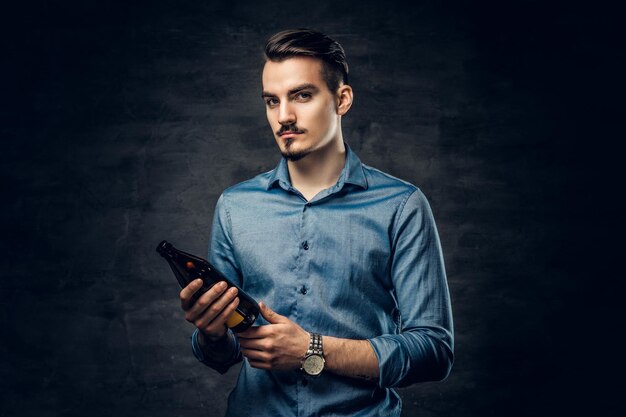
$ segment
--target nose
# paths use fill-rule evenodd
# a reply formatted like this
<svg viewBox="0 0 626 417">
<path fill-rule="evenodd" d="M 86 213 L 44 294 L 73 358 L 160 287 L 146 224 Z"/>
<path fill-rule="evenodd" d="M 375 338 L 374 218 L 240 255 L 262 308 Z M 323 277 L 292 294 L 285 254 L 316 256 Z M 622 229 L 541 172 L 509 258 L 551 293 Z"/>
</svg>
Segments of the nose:
<svg viewBox="0 0 626 417">
<path fill-rule="evenodd" d="M 292 124 L 296 122 L 296 116 L 289 102 L 282 101 L 280 105 L 278 117 L 278 122 L 282 125 L 288 125 Z"/>
</svg>

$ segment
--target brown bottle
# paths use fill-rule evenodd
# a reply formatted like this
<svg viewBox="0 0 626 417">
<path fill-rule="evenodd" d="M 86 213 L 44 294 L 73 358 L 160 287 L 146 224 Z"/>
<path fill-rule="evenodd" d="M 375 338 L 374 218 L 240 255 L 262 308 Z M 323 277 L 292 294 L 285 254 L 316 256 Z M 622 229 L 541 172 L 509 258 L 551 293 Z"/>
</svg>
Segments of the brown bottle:
<svg viewBox="0 0 626 417">
<path fill-rule="evenodd" d="M 164 240 L 157 247 L 156 251 L 167 260 L 182 289 L 186 287 L 189 283 L 198 278 L 203 279 L 203 286 L 193 295 L 193 302 L 214 285 L 221 281 L 225 281 L 229 287 L 234 287 L 238 288 L 238 297 L 240 301 L 236 309 L 228 318 L 226 324 L 231 329 L 236 332 L 244 331 L 252 325 L 259 314 L 259 307 L 256 301 L 235 284 L 228 279 L 210 263 L 203 259 L 177 249 L 171 244 Z"/>
</svg>

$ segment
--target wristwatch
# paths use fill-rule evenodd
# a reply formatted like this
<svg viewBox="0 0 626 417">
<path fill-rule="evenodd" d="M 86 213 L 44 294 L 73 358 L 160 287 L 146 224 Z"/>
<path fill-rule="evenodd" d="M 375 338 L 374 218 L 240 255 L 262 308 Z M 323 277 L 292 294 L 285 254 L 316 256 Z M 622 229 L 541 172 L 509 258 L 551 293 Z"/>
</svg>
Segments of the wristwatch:
<svg viewBox="0 0 626 417">
<path fill-rule="evenodd" d="M 310 333 L 310 340 L 308 349 L 301 364 L 301 369 L 307 376 L 319 376 L 324 369 L 325 361 L 323 354 L 322 336 L 320 334 Z"/>
</svg>

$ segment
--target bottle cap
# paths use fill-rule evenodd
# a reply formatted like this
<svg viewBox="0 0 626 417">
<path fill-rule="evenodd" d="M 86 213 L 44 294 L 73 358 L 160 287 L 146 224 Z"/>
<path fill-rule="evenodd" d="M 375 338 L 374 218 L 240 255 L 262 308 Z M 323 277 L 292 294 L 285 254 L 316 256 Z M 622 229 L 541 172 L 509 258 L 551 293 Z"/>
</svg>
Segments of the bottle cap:
<svg viewBox="0 0 626 417">
<path fill-rule="evenodd" d="M 165 252 L 171 249 L 172 245 L 173 244 L 171 244 L 165 240 L 161 241 L 163 242 L 160 242 L 156 249 L 156 250 L 159 254 L 164 255 Z"/>
</svg>

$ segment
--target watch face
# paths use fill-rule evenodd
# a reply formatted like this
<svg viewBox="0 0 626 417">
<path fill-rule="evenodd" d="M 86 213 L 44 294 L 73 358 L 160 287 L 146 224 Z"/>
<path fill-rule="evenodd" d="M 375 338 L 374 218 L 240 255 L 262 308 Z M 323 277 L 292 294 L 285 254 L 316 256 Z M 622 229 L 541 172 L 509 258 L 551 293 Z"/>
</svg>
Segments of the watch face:
<svg viewBox="0 0 626 417">
<path fill-rule="evenodd" d="M 324 358 L 319 355 L 314 354 L 309 356 L 304 360 L 303 365 L 303 369 L 307 374 L 315 376 L 315 375 L 319 375 L 322 371 L 324 367 Z"/>
</svg>

